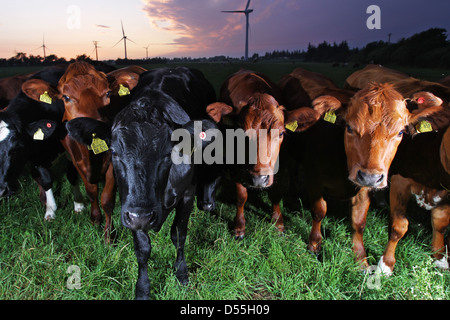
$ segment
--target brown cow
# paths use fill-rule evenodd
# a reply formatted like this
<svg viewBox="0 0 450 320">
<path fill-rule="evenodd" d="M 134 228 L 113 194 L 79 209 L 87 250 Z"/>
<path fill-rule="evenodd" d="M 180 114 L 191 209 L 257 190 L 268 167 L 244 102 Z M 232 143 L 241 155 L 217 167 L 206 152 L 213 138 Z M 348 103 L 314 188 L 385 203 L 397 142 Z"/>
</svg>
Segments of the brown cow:
<svg viewBox="0 0 450 320">
<path fill-rule="evenodd" d="M 394 88 L 406 99 L 411 98 L 413 94 L 422 91 L 429 92 L 442 99 L 444 104 L 448 104 L 450 101 L 450 88 L 440 83 L 417 79 L 406 75 L 398 71 L 380 66 L 370 65 L 365 68 L 350 75 L 346 80 L 345 87 L 355 89 L 360 89 L 366 86 L 371 82 L 386 83 L 394 84 Z"/>
<path fill-rule="evenodd" d="M 241 166 L 233 173 L 237 191 L 237 212 L 235 220 L 235 238 L 243 238 L 245 233 L 245 227 L 244 206 L 248 198 L 247 188 L 263 189 L 270 187 L 274 184 L 274 176 L 277 171 L 277 162 L 281 144 L 284 138 L 285 124 L 294 124 L 291 130 L 301 132 L 318 120 L 319 114 L 310 108 L 301 108 L 287 112 L 284 107 L 279 104 L 279 88 L 269 78 L 262 74 L 246 70 L 241 70 L 228 78 L 222 86 L 220 94 L 220 102 L 214 103 L 208 106 L 207 111 L 213 120 L 222 124 L 231 122 L 231 127 L 245 131 L 250 140 L 255 142 L 258 156 L 255 164 Z M 280 232 L 284 232 L 284 225 L 279 203 L 280 197 L 279 188 L 270 188 L 269 195 L 272 201 L 273 209 L 272 219 Z"/>
<path fill-rule="evenodd" d="M 366 254 L 363 242 L 363 233 L 365 228 L 367 212 L 370 204 L 369 190 L 385 188 L 387 184 L 388 171 L 402 137 L 406 126 L 411 123 L 415 123 L 419 117 L 429 113 L 425 110 L 415 114 L 411 114 L 406 107 L 406 103 L 402 96 L 393 89 L 392 85 L 373 83 L 355 94 L 350 100 L 348 105 L 342 104 L 337 98 L 330 96 L 322 96 L 313 101 L 314 109 L 324 116 L 325 121 L 321 121 L 311 128 L 298 136 L 298 145 L 302 147 L 301 151 L 292 149 L 305 168 L 305 175 L 310 202 L 312 206 L 313 224 L 309 240 L 308 248 L 316 253 L 320 250 L 322 238 L 320 227 L 321 223 L 327 212 L 327 203 L 323 196 L 328 195 L 341 199 L 351 199 L 353 238 L 353 250 L 357 259 L 367 268 Z"/>
<path fill-rule="evenodd" d="M 65 112 L 63 120 L 69 121 L 80 117 L 93 119 L 104 122 L 112 122 L 114 114 L 108 114 L 108 110 L 127 105 L 128 98 L 117 97 L 120 89 L 127 94 L 137 85 L 140 73 L 146 70 L 139 67 L 130 67 L 114 71 L 107 75 L 98 71 L 91 65 L 85 62 L 75 62 L 70 65 L 59 82 L 57 88 L 52 87 L 44 81 L 37 81 L 28 89 L 27 95 L 38 100 L 45 91 L 51 99 L 63 99 L 65 106 Z M 105 241 L 109 242 L 112 229 L 111 215 L 114 208 L 116 187 L 114 178 L 110 150 L 96 155 L 85 145 L 74 140 L 67 134 L 62 142 L 66 150 L 70 154 L 73 163 L 84 182 L 86 191 L 91 204 L 91 221 L 95 224 L 101 224 L 102 217 L 98 202 L 98 183 L 103 176 L 105 181 L 101 197 L 101 204 L 105 214 Z"/>
<path fill-rule="evenodd" d="M 9 103 L 15 96 L 21 92 L 22 84 L 35 73 L 30 73 L 23 75 L 17 75 L 1 79 L 0 80 L 0 109 L 6 107 Z"/>
<path fill-rule="evenodd" d="M 299 105 L 306 106 L 310 106 L 313 100 L 322 95 L 329 95 L 335 97 L 343 104 L 347 104 L 356 91 L 349 89 L 343 89 L 336 86 L 332 80 L 319 73 L 313 72 L 300 68 L 296 68 L 289 74 L 284 76 L 278 83 L 279 87 L 283 88 L 282 93 L 282 97 L 285 102 L 286 109 L 291 109 L 295 108 Z"/>
<path fill-rule="evenodd" d="M 423 208 L 431 211 L 432 226 L 433 230 L 432 245 L 433 256 L 438 267 L 445 269 L 449 269 L 448 257 L 444 239 L 444 234 L 450 222 L 450 202 L 449 198 L 450 182 L 450 128 L 448 128 L 450 108 L 446 108 L 446 116 L 447 122 L 441 130 L 417 135 L 413 138 L 407 136 L 399 147 L 397 154 L 393 162 L 391 169 L 394 174 L 391 178 L 390 199 L 390 217 L 389 240 L 384 253 L 379 262 L 378 267 L 385 275 L 390 275 L 395 267 L 395 248 L 408 229 L 408 220 L 406 216 L 407 205 L 411 195 L 415 196 L 416 203 Z"/>
</svg>

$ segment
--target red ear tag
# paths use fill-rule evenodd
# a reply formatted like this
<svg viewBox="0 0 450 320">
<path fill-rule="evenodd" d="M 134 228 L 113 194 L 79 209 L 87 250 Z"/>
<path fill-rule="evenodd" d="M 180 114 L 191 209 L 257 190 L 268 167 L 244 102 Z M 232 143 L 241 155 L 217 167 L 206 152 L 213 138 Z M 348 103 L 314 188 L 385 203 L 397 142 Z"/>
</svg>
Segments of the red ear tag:
<svg viewBox="0 0 450 320">
<path fill-rule="evenodd" d="M 199 135 L 200 139 L 203 140 L 206 138 L 206 133 L 205 132 L 201 132 Z"/>
<path fill-rule="evenodd" d="M 52 124 L 50 123 L 48 123 L 46 124 L 47 128 L 51 128 L 52 126 Z"/>
<path fill-rule="evenodd" d="M 421 97 L 417 99 L 417 103 L 422 104 L 425 102 L 425 98 Z"/>
</svg>

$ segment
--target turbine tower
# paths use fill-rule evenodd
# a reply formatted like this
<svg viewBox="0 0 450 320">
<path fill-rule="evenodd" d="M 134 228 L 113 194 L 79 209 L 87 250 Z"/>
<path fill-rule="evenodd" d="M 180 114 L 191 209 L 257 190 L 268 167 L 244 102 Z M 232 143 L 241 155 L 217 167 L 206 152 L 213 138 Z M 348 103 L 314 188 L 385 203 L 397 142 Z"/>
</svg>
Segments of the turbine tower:
<svg viewBox="0 0 450 320">
<path fill-rule="evenodd" d="M 146 51 L 146 58 L 148 61 L 148 49 L 150 45 L 149 43 L 147 46 L 148 47 L 143 47 Z"/>
<path fill-rule="evenodd" d="M 36 50 L 42 48 L 43 48 L 44 58 L 45 61 L 46 57 L 46 49 L 50 49 L 45 45 L 45 34 L 44 32 L 43 38 L 43 42 L 42 46 L 41 46 L 33 50 Z"/>
<path fill-rule="evenodd" d="M 95 47 L 93 51 L 95 50 L 96 56 L 96 61 L 98 61 L 98 48 L 100 48 L 98 45 L 99 41 L 93 41 L 94 47 Z"/>
<path fill-rule="evenodd" d="M 127 48 L 126 44 L 127 40 L 132 42 L 136 44 L 135 42 L 128 38 L 125 34 L 125 33 L 122 20 L 121 21 L 122 31 L 123 37 L 112 47 L 114 47 L 118 44 L 123 40 L 124 42 L 125 58 L 126 61 L 127 59 Z"/>
<path fill-rule="evenodd" d="M 248 47 L 249 29 L 249 16 L 253 11 L 253 9 L 249 9 L 250 1 L 252 0 L 248 0 L 245 10 L 226 11 L 222 11 L 222 12 L 227 13 L 244 13 L 246 17 L 246 35 L 245 54 L 245 60 L 248 60 Z"/>
</svg>

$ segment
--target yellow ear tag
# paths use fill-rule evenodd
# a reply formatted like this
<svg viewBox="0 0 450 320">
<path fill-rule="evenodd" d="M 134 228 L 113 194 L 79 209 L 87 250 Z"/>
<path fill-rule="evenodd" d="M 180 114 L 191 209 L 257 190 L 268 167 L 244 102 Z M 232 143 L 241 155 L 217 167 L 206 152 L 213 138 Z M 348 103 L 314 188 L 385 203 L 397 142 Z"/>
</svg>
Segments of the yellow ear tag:
<svg viewBox="0 0 450 320">
<path fill-rule="evenodd" d="M 429 132 L 433 131 L 432 126 L 429 121 L 423 120 L 416 125 L 416 129 L 418 133 L 422 133 Z"/>
<path fill-rule="evenodd" d="M 41 128 L 37 128 L 39 129 L 34 133 L 33 138 L 35 140 L 40 140 L 40 141 L 44 140 L 44 133 Z"/>
<path fill-rule="evenodd" d="M 298 124 L 296 120 L 292 122 L 287 124 L 285 127 L 287 129 L 293 132 L 296 132 L 294 131 L 298 128 Z"/>
<path fill-rule="evenodd" d="M 327 112 L 324 117 L 324 120 L 333 124 L 336 122 L 336 116 L 333 110 L 331 110 Z"/>
<path fill-rule="evenodd" d="M 49 95 L 47 91 L 44 92 L 44 93 L 40 95 L 40 101 L 43 102 L 47 103 L 48 104 L 52 104 L 52 99 Z"/>
<path fill-rule="evenodd" d="M 126 87 L 121 84 L 119 86 L 119 90 L 118 92 L 119 96 L 123 96 L 128 95 L 130 94 L 130 90 Z"/>
<path fill-rule="evenodd" d="M 91 136 L 93 137 L 92 141 L 91 148 L 95 155 L 105 152 L 109 150 L 109 148 L 105 141 L 99 138 L 97 138 L 95 133 Z"/>
</svg>

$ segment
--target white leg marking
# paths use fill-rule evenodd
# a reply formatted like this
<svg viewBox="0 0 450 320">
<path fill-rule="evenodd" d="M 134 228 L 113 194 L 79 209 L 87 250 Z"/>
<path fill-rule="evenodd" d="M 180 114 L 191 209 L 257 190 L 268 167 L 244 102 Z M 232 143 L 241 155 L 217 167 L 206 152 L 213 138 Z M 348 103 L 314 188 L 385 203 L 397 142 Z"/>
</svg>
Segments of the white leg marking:
<svg viewBox="0 0 450 320">
<path fill-rule="evenodd" d="M 384 256 L 381 256 L 381 257 L 378 264 L 377 268 L 383 275 L 388 276 L 392 275 L 393 271 L 384 263 Z"/>
<path fill-rule="evenodd" d="M 55 212 L 57 209 L 57 207 L 53 194 L 51 187 L 49 190 L 45 192 L 46 196 L 46 210 L 45 217 L 44 215 L 45 220 L 50 221 L 54 219 L 55 219 Z"/>
<path fill-rule="evenodd" d="M 82 195 L 78 184 L 74 186 L 72 186 L 73 197 L 74 199 L 74 212 L 77 213 L 81 213 L 84 209 L 85 207 L 83 202 L 83 195 Z"/>
</svg>

